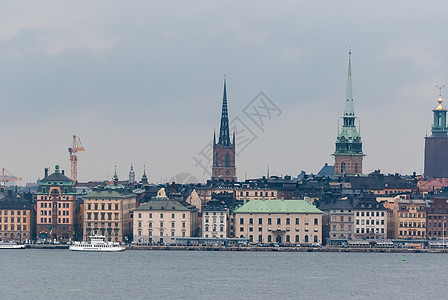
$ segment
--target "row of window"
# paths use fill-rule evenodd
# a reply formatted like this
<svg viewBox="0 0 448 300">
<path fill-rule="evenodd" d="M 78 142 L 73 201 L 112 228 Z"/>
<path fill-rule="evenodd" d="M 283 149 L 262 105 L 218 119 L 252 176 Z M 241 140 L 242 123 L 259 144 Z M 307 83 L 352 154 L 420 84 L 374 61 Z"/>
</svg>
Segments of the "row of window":
<svg viewBox="0 0 448 300">
<path fill-rule="evenodd" d="M 347 226 L 344 226 L 344 224 L 340 224 L 338 232 L 339 231 L 344 231 L 345 227 L 347 227 L 347 231 L 351 231 L 352 230 L 352 226 L 351 224 L 347 224 Z M 337 226 L 335 225 L 333 225 L 333 230 L 331 231 L 337 231 Z"/>
<path fill-rule="evenodd" d="M 440 222 L 438 223 L 434 222 L 434 223 L 428 223 L 428 225 L 430 228 L 432 224 L 433 224 L 435 225 L 431 227 L 446 227 L 446 223 L 444 221 L 444 224 Z"/>
<path fill-rule="evenodd" d="M 210 231 L 210 227 L 211 227 L 211 231 L 216 232 L 217 230 L 217 226 L 213 226 L 205 225 L 205 231 Z M 219 227 L 220 230 L 218 231 L 223 232 L 224 230 L 224 226 L 219 226 Z"/>
<path fill-rule="evenodd" d="M 249 227 L 249 232 L 253 232 L 254 230 L 254 228 L 253 227 Z M 258 229 L 259 232 L 262 232 L 264 228 L 260 227 Z M 244 231 L 244 227 L 240 227 L 240 231 L 242 232 Z M 314 228 L 314 232 L 318 232 L 319 231 L 318 228 Z M 295 231 L 298 232 L 301 230 L 299 228 L 295 228 Z M 287 233 L 288 231 L 289 233 L 290 229 L 288 226 L 286 229 Z M 310 230 L 307 228 L 305 228 L 304 231 L 307 232 Z M 272 231 L 272 229 L 270 228 L 266 229 L 269 231 Z"/>
<path fill-rule="evenodd" d="M 58 218 L 58 223 L 61 224 L 65 224 L 70 223 L 69 220 L 69 218 Z M 41 218 L 40 219 L 40 223 L 52 223 L 52 218 L 48 218 L 48 219 L 43 217 Z"/>
<path fill-rule="evenodd" d="M 409 218 L 425 218 L 425 213 L 400 213 L 400 217 Z"/>
<path fill-rule="evenodd" d="M 205 223 L 209 223 L 209 218 L 207 215 L 204 219 Z M 216 217 L 212 217 L 212 221 L 214 221 L 211 223 L 216 223 L 217 221 L 217 217 L 215 216 Z M 220 223 L 224 223 L 224 216 L 220 216 Z"/>
<path fill-rule="evenodd" d="M 351 216 L 343 217 L 345 216 L 340 216 L 340 222 L 345 222 L 343 221 L 347 220 L 347 222 L 352 222 L 352 218 Z M 336 216 L 332 216 L 332 222 L 337 222 L 337 218 Z"/>
<path fill-rule="evenodd" d="M 367 212 L 361 211 L 362 212 L 357 211 L 356 214 L 356 216 L 368 216 L 366 217 L 370 216 L 374 217 L 376 215 L 378 218 L 381 214 L 382 217 L 384 217 L 384 211 L 381 211 L 381 213 L 378 211 L 371 211 L 373 212 L 365 211 Z"/>
<path fill-rule="evenodd" d="M 385 221 L 384 219 L 378 220 L 380 219 L 372 220 L 366 219 L 368 220 L 360 219 L 362 220 L 357 219 L 356 221 L 356 225 L 384 225 Z"/>
<path fill-rule="evenodd" d="M 109 223 L 100 222 L 102 223 L 93 223 L 93 225 L 96 229 L 98 226 L 98 224 L 100 224 L 101 227 L 105 227 L 105 224 L 107 224 L 108 227 L 112 227 L 112 224 L 114 224 L 115 227 L 118 227 L 119 225 L 119 223 L 115 223 L 107 222 Z M 87 227 L 92 227 L 92 223 L 88 222 L 90 223 L 87 223 Z"/>
<path fill-rule="evenodd" d="M 159 228 L 164 228 L 164 223 L 162 220 L 159 224 Z M 153 223 L 151 220 L 148 224 L 149 229 L 150 228 L 153 228 Z M 186 222 L 181 222 L 182 228 L 186 228 Z M 173 222 L 175 221 L 171 222 L 171 228 L 175 228 L 175 222 Z M 141 227 L 141 221 L 138 221 L 138 227 Z"/>
<path fill-rule="evenodd" d="M 210 214 L 213 214 L 211 215 L 215 216 L 218 214 L 215 212 L 211 213 Z M 224 214 L 224 212 L 220 212 L 219 216 L 220 215 L 223 216 Z M 208 214 L 209 216 L 209 212 L 205 212 L 205 215 L 208 216 Z"/>
<path fill-rule="evenodd" d="M 57 202 L 59 203 L 54 202 L 40 202 L 40 208 L 57 208 L 55 207 L 62 208 L 70 208 L 70 202 Z M 53 206 L 52 204 L 53 203 Z"/>
<path fill-rule="evenodd" d="M 264 192 L 264 196 L 262 190 L 258 192 L 256 191 L 255 190 L 254 195 L 255 197 L 259 196 L 261 197 L 263 196 L 269 197 L 269 192 Z M 250 196 L 250 192 L 248 191 L 246 191 L 245 194 L 245 196 Z M 275 197 L 275 192 L 272 192 L 271 190 L 271 197 Z M 244 192 L 241 191 L 240 194 L 240 196 L 244 196 Z"/>
<path fill-rule="evenodd" d="M 113 210 L 119 210 L 119 204 L 115 204 L 113 205 L 110 203 L 106 204 L 102 203 L 100 204 L 96 203 L 92 205 L 92 203 L 88 203 L 87 206 L 87 210 L 92 210 L 93 207 L 93 210 L 106 210 L 107 207 L 107 210 L 112 210 L 113 207 Z"/>
<path fill-rule="evenodd" d="M 426 225 L 425 222 L 408 222 L 410 223 L 406 222 L 400 222 L 399 228 L 400 227 L 405 227 L 403 228 L 411 227 L 418 228 L 420 227 L 425 228 Z"/>
<path fill-rule="evenodd" d="M 429 230 L 428 235 L 435 236 L 447 236 L 447 232 L 445 231 L 444 230 L 442 234 L 442 231 L 430 231 Z"/>
<path fill-rule="evenodd" d="M 428 215 L 428 218 L 429 220 L 434 219 L 434 220 L 439 219 L 439 220 L 443 219 L 447 219 L 447 216 L 436 216 Z"/>
<path fill-rule="evenodd" d="M 398 231 L 400 232 L 400 236 L 424 236 L 425 232 L 423 231 Z"/>
<path fill-rule="evenodd" d="M 93 220 L 99 220 L 99 216 L 100 216 L 100 220 L 106 220 L 106 213 L 104 212 L 101 213 L 95 212 L 93 214 Z M 92 214 L 91 212 L 87 212 L 87 220 L 92 220 Z M 107 220 L 112 220 L 112 213 L 108 212 L 110 213 L 107 213 Z M 119 220 L 119 213 L 114 213 L 114 220 Z"/>
<path fill-rule="evenodd" d="M 2 213 L 6 216 L 6 214 L 7 216 L 8 214 L 12 216 L 16 213 L 19 217 L 22 213 L 22 215 L 26 215 L 26 211 L 14 210 L 0 210 L 0 215 L 1 217 Z"/>
<path fill-rule="evenodd" d="M 164 218 L 164 213 L 160 213 L 159 217 L 162 219 Z M 153 213 L 149 213 L 149 216 L 148 216 L 151 220 L 153 217 Z M 173 212 L 171 215 L 172 220 L 173 219 L 175 218 L 175 214 Z M 186 218 L 186 214 L 184 213 L 182 213 L 182 218 L 184 219 Z M 142 217 L 141 213 L 138 213 L 138 218 L 141 219 Z"/>
<path fill-rule="evenodd" d="M 27 229 L 27 225 L 21 225 L 9 224 L 9 227 L 8 224 L 3 224 L 5 225 L 0 224 L 0 230 L 2 230 L 2 226 L 3 226 L 3 230 L 7 231 L 8 230 L 15 231 L 13 230 L 19 231 L 21 230 L 26 231 Z"/>
<path fill-rule="evenodd" d="M 384 233 L 384 228 L 381 228 L 381 230 L 378 228 L 371 228 L 370 231 L 367 227 L 366 229 L 364 228 L 356 228 L 356 233 L 360 233 L 362 234 L 367 233 L 365 234 L 372 233 L 376 233 L 374 232 L 379 233 Z"/>
<path fill-rule="evenodd" d="M 21 219 L 22 221 L 22 223 L 26 223 L 27 219 L 26 217 L 15 217 L 17 218 L 13 217 L 10 217 L 10 223 L 15 223 L 15 219 L 16 221 L 16 223 L 21 223 Z M 4 223 L 8 223 L 8 217 L 3 217 L 3 219 L 0 216 L 0 223 L 2 223 L 2 219 L 4 222 Z"/>
<path fill-rule="evenodd" d="M 276 223 L 277 225 L 281 225 L 282 221 L 281 222 L 282 218 L 277 218 Z M 300 218 L 295 218 L 295 223 L 296 225 L 300 225 Z M 263 224 L 263 218 L 259 218 L 258 220 L 258 224 L 261 225 Z M 286 218 L 286 225 L 290 225 L 291 224 L 290 220 L 291 222 L 290 218 Z M 270 218 L 267 219 L 267 224 L 270 225 L 272 225 L 272 219 Z M 245 218 L 240 218 L 240 225 L 244 225 L 244 222 Z M 249 224 L 254 224 L 254 222 L 253 218 L 249 218 Z M 318 225 L 318 218 L 314 218 L 314 225 Z M 305 225 L 308 225 L 308 218 L 306 218 L 305 221 Z"/>
</svg>

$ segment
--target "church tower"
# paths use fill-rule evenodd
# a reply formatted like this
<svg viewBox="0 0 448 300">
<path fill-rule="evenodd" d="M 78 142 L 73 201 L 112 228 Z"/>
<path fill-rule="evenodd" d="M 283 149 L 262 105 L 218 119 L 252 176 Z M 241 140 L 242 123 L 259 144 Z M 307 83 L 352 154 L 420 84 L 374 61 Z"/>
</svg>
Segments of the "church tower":
<svg viewBox="0 0 448 300">
<path fill-rule="evenodd" d="M 441 96 L 441 91 L 443 87 L 439 87 L 440 91 L 438 100 L 438 106 L 433 109 L 433 120 L 432 133 L 430 137 L 425 137 L 425 151 L 424 172 L 424 176 L 428 178 L 434 177 L 437 178 L 448 178 L 448 132 L 446 115 L 447 111 L 442 105 L 443 100 Z"/>
<path fill-rule="evenodd" d="M 231 142 L 229 130 L 229 123 L 227 103 L 226 83 L 226 79 L 224 79 L 224 85 L 221 120 L 219 139 L 216 143 L 216 136 L 214 133 L 213 144 L 213 156 L 212 181 L 218 181 L 233 182 L 237 181 L 236 175 L 235 158 L 235 132 L 233 135 L 233 141 Z"/>
<path fill-rule="evenodd" d="M 354 112 L 353 103 L 352 83 L 351 74 L 351 48 L 349 52 L 348 78 L 347 83 L 345 107 L 343 118 L 343 122 L 341 130 L 338 134 L 336 142 L 336 149 L 333 155 L 335 159 L 335 176 L 353 175 L 362 174 L 362 163 L 364 155 L 362 151 L 362 143 L 360 134 L 356 127 L 355 122 L 356 117 Z M 339 130 L 339 124 L 338 126 L 338 132 Z"/>
</svg>

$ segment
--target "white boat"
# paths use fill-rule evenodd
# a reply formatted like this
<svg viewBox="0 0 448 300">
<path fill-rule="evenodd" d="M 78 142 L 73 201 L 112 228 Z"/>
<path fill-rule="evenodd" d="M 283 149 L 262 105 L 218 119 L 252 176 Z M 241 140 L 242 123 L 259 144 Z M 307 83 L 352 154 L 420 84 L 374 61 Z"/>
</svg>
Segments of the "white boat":
<svg viewBox="0 0 448 300">
<path fill-rule="evenodd" d="M 1 241 L 0 244 L 0 249 L 25 249 L 25 245 L 19 245 L 14 242 L 10 241 L 11 242 L 5 242 Z"/>
<path fill-rule="evenodd" d="M 126 247 L 122 246 L 121 246 L 117 243 L 109 242 L 105 242 L 105 236 L 99 235 L 89 236 L 91 242 L 76 242 L 72 245 L 69 246 L 69 249 L 73 251 L 81 251 L 102 252 L 117 252 L 124 251 Z"/>
</svg>

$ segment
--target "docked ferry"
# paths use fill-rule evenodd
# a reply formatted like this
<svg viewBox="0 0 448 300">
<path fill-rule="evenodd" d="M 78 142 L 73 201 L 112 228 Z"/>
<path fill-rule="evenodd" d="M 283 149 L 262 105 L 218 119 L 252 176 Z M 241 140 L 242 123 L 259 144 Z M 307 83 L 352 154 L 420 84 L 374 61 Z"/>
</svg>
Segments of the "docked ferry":
<svg viewBox="0 0 448 300">
<path fill-rule="evenodd" d="M 93 235 L 95 236 L 90 236 L 90 242 L 76 242 L 68 248 L 73 251 L 81 251 L 102 252 L 117 252 L 124 251 L 126 247 L 122 246 L 121 247 L 118 243 L 106 242 L 105 241 L 105 236 L 99 235 Z"/>
<path fill-rule="evenodd" d="M 14 242 L 6 242 L 0 241 L 0 249 L 25 249 L 25 245 L 19 245 Z"/>
</svg>

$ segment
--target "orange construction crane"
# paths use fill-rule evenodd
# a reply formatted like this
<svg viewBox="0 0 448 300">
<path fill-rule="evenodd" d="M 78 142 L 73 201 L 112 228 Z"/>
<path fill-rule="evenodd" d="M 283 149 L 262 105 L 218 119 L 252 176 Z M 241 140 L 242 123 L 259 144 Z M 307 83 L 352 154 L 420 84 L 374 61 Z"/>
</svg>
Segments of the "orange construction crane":
<svg viewBox="0 0 448 300">
<path fill-rule="evenodd" d="M 5 186 L 7 182 L 16 181 L 20 181 L 23 179 L 19 177 L 16 177 L 13 175 L 8 171 L 4 168 L 2 169 L 1 186 L 3 187 Z M 5 174 L 6 172 L 6 176 Z"/>
<path fill-rule="evenodd" d="M 77 156 L 77 152 L 81 151 L 85 151 L 84 147 L 82 146 L 80 138 L 75 135 L 73 135 L 73 142 L 72 147 L 68 148 L 71 164 L 71 178 L 76 184 L 77 180 L 77 160 L 78 160 Z"/>
</svg>

